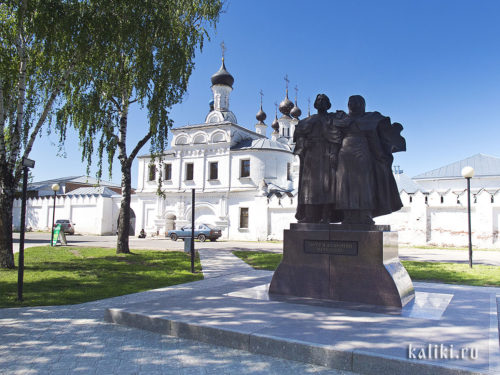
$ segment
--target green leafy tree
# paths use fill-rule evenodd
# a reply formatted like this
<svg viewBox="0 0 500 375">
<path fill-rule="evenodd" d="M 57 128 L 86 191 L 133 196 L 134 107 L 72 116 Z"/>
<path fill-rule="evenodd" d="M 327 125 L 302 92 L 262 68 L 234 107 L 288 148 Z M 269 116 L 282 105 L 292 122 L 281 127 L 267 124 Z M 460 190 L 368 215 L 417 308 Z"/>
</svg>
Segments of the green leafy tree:
<svg viewBox="0 0 500 375">
<path fill-rule="evenodd" d="M 98 178 L 102 176 L 103 159 L 107 158 L 110 176 L 113 161 L 116 154 L 120 163 L 122 196 L 118 226 L 117 253 L 128 253 L 131 191 L 131 166 L 140 149 L 149 142 L 151 155 L 161 155 L 166 146 L 168 129 L 173 124 L 168 112 L 173 105 L 180 102 L 187 88 L 188 80 L 193 69 L 195 52 L 203 47 L 203 41 L 209 36 L 208 31 L 215 26 L 223 5 L 221 0 L 159 0 L 125 1 L 98 0 L 87 2 L 93 16 L 91 26 L 95 39 L 88 53 L 92 58 L 86 75 L 74 76 L 74 84 L 71 90 L 64 91 L 68 102 L 59 112 L 57 124 L 62 130 L 70 123 L 78 130 L 82 149 L 82 160 L 87 160 L 89 169 L 94 155 L 98 157 Z M 129 107 L 136 102 L 143 108 L 147 109 L 149 124 L 128 124 Z M 146 128 L 144 136 L 131 146 L 126 140 L 129 126 Z"/>
<path fill-rule="evenodd" d="M 81 7 L 78 1 L 32 0 L 2 0 L 0 4 L 0 208 L 0 268 L 11 268 L 15 267 L 12 246 L 12 212 L 14 196 L 22 174 L 21 161 L 23 157 L 28 157 L 43 126 L 50 123 L 61 92 L 76 67 L 85 57 L 82 41 L 86 34 L 82 29 Z M 64 132 L 59 139 L 64 140 Z"/>
</svg>

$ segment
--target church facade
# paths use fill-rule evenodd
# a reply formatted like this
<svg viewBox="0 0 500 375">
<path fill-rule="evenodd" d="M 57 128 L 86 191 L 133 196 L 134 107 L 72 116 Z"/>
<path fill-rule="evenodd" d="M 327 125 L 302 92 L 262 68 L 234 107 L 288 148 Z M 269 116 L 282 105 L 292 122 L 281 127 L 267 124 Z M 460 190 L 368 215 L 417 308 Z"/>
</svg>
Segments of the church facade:
<svg viewBox="0 0 500 375">
<path fill-rule="evenodd" d="M 222 229 L 223 238 L 239 240 L 254 240 L 281 239 L 284 231 L 295 218 L 298 172 L 298 162 L 293 154 L 293 131 L 301 111 L 288 98 L 288 92 L 280 105 L 281 119 L 275 116 L 270 139 L 266 135 L 268 126 L 264 123 L 266 115 L 260 106 L 254 132 L 238 124 L 236 116 L 230 109 L 230 97 L 234 79 L 226 69 L 224 59 L 221 68 L 211 77 L 213 97 L 210 110 L 203 123 L 173 128 L 171 146 L 161 157 L 154 160 L 148 155 L 139 157 L 137 190 L 130 205 L 136 216 L 136 233 L 142 229 L 149 233 L 162 235 L 170 229 L 179 228 L 191 222 L 192 202 L 192 190 L 195 189 L 195 222 L 215 225 Z"/>
</svg>

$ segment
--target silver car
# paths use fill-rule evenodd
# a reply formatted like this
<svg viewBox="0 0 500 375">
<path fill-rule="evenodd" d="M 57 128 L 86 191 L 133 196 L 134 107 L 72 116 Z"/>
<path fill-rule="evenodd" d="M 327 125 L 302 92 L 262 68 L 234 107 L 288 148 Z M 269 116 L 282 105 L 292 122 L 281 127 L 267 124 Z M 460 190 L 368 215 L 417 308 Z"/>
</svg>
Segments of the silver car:
<svg viewBox="0 0 500 375">
<path fill-rule="evenodd" d="M 70 220 L 64 219 L 58 219 L 57 221 L 56 219 L 55 225 L 56 227 L 59 223 L 60 224 L 62 229 L 64 232 L 65 233 L 73 235 L 75 233 L 74 228 L 75 224 L 70 222 Z"/>
</svg>

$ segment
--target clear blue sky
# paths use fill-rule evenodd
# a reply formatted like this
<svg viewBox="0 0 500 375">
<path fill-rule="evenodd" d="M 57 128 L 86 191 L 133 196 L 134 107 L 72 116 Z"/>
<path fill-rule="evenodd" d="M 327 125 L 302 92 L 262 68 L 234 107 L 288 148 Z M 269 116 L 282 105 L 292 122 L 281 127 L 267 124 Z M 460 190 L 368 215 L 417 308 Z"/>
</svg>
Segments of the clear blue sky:
<svg viewBox="0 0 500 375">
<path fill-rule="evenodd" d="M 317 93 L 326 93 L 332 101 L 332 109 L 346 109 L 348 97 L 354 94 L 364 95 L 368 111 L 378 111 L 404 126 L 403 134 L 407 141 L 407 152 L 395 154 L 395 161 L 410 177 L 478 153 L 500 156 L 500 1 L 430 0 L 383 0 L 305 1 L 233 0 L 228 3 L 215 32 L 211 32 L 211 40 L 195 58 L 196 66 L 183 102 L 172 109 L 171 116 L 177 126 L 202 123 L 208 111 L 208 103 L 211 99 L 210 76 L 219 69 L 221 53 L 220 44 L 224 40 L 226 47 L 226 67 L 236 80 L 229 104 L 240 124 L 253 130 L 259 105 L 259 90 L 264 92 L 263 107 L 268 116 L 266 122 L 269 126 L 274 116 L 274 103 L 284 99 L 285 85 L 284 77 L 287 73 L 290 80 L 290 99 L 295 97 L 294 86 L 299 86 L 298 102 L 303 114 L 307 114 L 307 97 L 313 101 Z M 77 137 L 75 131 L 69 131 L 65 148 L 66 158 L 56 156 L 55 134 L 38 139 L 30 157 L 37 161 L 33 173 L 35 181 L 65 176 L 85 174 L 85 166 L 81 161 Z M 146 133 L 147 113 L 135 107 L 129 119 L 130 140 L 137 140 Z M 120 183 L 119 164 L 115 161 L 112 181 Z M 137 161 L 133 165 L 132 184 L 137 186 Z M 146 145 L 139 154 L 149 153 Z"/>
</svg>

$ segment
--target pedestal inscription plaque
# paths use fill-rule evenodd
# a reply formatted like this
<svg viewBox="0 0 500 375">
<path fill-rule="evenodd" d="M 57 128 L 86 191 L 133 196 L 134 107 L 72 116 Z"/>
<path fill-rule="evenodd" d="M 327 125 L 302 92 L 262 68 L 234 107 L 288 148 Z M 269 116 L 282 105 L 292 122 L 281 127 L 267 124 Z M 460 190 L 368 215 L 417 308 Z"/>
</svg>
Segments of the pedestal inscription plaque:
<svg viewBox="0 0 500 375">
<path fill-rule="evenodd" d="M 313 298 L 353 302 L 375 305 L 402 307 L 414 298 L 413 284 L 406 270 L 402 265 L 398 256 L 398 239 L 397 232 L 391 232 L 387 226 L 363 225 L 356 226 L 339 224 L 292 224 L 290 230 L 285 230 L 284 241 L 283 259 L 275 272 L 269 289 L 270 293 Z"/>
<path fill-rule="evenodd" d="M 339 255 L 349 255 L 356 256 L 358 253 L 358 243 L 354 241 L 342 241 L 334 240 L 330 241 L 312 240 L 304 240 L 304 252 L 309 253 Z"/>
</svg>

